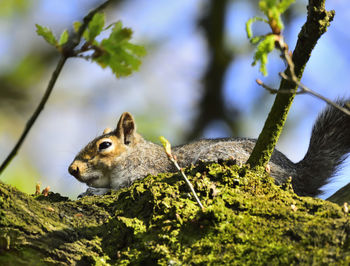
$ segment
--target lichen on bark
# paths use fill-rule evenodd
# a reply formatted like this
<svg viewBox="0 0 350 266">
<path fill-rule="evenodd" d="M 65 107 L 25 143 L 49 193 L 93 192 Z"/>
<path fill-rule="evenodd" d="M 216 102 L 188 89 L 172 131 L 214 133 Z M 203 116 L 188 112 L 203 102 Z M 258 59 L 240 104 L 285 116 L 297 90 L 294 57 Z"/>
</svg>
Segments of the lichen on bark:
<svg viewBox="0 0 350 266">
<path fill-rule="evenodd" d="M 239 167 L 230 162 L 205 163 L 186 169 L 186 173 L 193 184 L 205 208 L 203 212 L 193 199 L 185 183 L 179 174 L 161 174 L 157 176 L 149 176 L 135 183 L 131 187 L 103 196 L 89 196 L 74 202 L 53 193 L 46 197 L 35 198 L 4 184 L 0 185 L 1 212 L 0 227 L 0 265 L 41 265 L 118 265 L 135 264 L 139 265 L 218 264 L 243 265 L 280 264 L 297 264 L 306 265 L 315 264 L 350 263 L 350 235 L 349 215 L 343 212 L 340 206 L 318 199 L 300 197 L 293 193 L 289 183 L 282 188 L 277 186 L 265 171 L 255 172 L 245 166 Z"/>
</svg>

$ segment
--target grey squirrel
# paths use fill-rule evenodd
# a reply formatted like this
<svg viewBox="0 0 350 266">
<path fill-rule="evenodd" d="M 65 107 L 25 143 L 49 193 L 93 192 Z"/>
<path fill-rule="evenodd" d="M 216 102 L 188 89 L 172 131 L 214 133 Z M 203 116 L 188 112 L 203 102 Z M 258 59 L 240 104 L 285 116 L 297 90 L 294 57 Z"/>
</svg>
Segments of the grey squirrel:
<svg viewBox="0 0 350 266">
<path fill-rule="evenodd" d="M 136 126 L 133 116 L 126 111 L 121 116 L 115 130 L 105 129 L 102 135 L 94 139 L 81 150 L 70 165 L 68 171 L 78 180 L 85 183 L 90 187 L 99 188 L 95 194 L 102 194 L 111 189 L 118 189 L 131 185 L 135 180 L 144 178 L 148 174 L 155 175 L 162 172 L 172 172 L 176 171 L 162 147 L 146 140 L 136 132 Z M 293 189 L 299 196 L 315 196 L 321 193 L 320 189 L 336 172 L 339 165 L 343 162 L 350 150 L 350 116 L 329 105 L 318 117 L 313 127 L 312 133 L 308 150 L 304 158 L 299 163 L 294 163 L 278 150 L 274 151 L 270 161 L 271 174 L 277 184 L 283 184 L 291 175 Z M 180 166 L 185 167 L 196 163 L 200 160 L 205 161 L 215 161 L 233 158 L 238 162 L 245 163 L 254 147 L 256 140 L 245 138 L 222 138 L 220 139 L 205 139 L 192 142 L 184 145 L 173 147 L 172 152 L 176 156 Z M 336 102 L 341 106 L 345 107 L 348 100 L 342 99 Z"/>
</svg>

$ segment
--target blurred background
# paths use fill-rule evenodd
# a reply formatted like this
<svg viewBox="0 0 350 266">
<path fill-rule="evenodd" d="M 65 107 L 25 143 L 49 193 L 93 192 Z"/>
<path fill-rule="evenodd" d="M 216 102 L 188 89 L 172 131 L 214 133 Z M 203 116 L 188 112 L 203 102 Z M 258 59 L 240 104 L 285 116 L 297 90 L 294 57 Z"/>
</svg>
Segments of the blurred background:
<svg viewBox="0 0 350 266">
<path fill-rule="evenodd" d="M 34 193 L 36 183 L 40 182 L 42 187 L 50 186 L 53 191 L 74 198 L 88 187 L 68 175 L 67 168 L 77 153 L 88 141 L 101 134 L 105 127 L 115 127 L 122 111 L 129 111 L 135 116 L 139 132 L 146 138 L 157 142 L 160 135 L 167 137 L 173 145 L 204 137 L 242 136 L 256 138 L 259 134 L 275 97 L 254 83 L 257 77 L 273 87 L 278 88 L 279 82 L 278 73 L 286 68 L 276 52 L 269 57 L 268 69 L 269 77 L 263 77 L 258 71 L 258 66 L 252 68 L 253 48 L 246 38 L 245 23 L 251 16 L 259 15 L 257 0 L 180 0 L 174 1 L 150 0 L 120 0 L 106 10 L 107 24 L 120 20 L 134 31 L 134 43 L 145 45 L 148 52 L 139 71 L 128 78 L 116 79 L 109 69 L 102 69 L 95 64 L 79 59 L 69 59 L 59 78 L 50 99 L 17 156 L 2 175 L 1 180 L 29 193 Z M 40 37 L 35 34 L 35 23 L 49 27 L 58 35 L 66 28 L 71 29 L 72 22 L 79 20 L 91 9 L 104 1 L 92 0 L 0 0 L 0 161 L 3 161 L 15 143 L 43 94 L 59 56 L 57 52 Z M 336 16 L 328 31 L 318 43 L 307 66 L 302 80 L 304 84 L 331 99 L 341 96 L 349 97 L 350 55 L 349 45 L 350 41 L 350 6 L 347 0 L 327 0 L 327 8 L 336 10 Z M 313 123 L 319 113 L 325 106 L 324 102 L 307 95 L 301 95 L 296 97 L 277 148 L 295 162 L 302 159 L 307 149 Z M 297 35 L 306 19 L 306 0 L 297 0 L 284 17 L 285 27 L 284 35 L 291 49 L 295 46 Z M 322 189 L 326 192 L 320 197 L 325 198 L 349 182 L 350 169 L 348 161 L 333 181 Z M 268 27 L 259 23 L 253 27 L 254 33 L 266 33 Z"/>
</svg>

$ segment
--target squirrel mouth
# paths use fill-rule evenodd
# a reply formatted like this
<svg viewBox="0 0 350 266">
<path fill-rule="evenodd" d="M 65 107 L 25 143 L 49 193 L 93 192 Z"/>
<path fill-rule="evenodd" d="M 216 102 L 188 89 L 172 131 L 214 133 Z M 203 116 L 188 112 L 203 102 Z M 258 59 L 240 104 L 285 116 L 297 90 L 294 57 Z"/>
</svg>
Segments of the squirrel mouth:
<svg viewBox="0 0 350 266">
<path fill-rule="evenodd" d="M 85 183 L 90 186 L 91 183 L 98 179 L 99 179 L 99 177 L 95 175 L 88 176 L 90 175 L 84 176 L 80 175 L 76 175 L 75 178 L 79 181 L 83 183 Z"/>
<path fill-rule="evenodd" d="M 90 176 L 86 178 L 82 181 L 84 182 L 90 186 L 94 181 L 99 179 L 99 177 L 97 176 Z"/>
</svg>

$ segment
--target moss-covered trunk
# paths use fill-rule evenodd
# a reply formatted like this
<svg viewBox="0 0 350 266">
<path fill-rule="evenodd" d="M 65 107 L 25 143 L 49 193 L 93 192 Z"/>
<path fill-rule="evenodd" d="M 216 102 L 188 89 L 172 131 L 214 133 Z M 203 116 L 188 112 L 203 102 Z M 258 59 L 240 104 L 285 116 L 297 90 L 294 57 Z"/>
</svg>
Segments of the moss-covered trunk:
<svg viewBox="0 0 350 266">
<path fill-rule="evenodd" d="M 303 265 L 340 263 L 344 265 L 350 262 L 350 231 L 349 216 L 337 205 L 323 200 L 297 197 L 287 184 L 284 188 L 277 187 L 266 173 L 250 171 L 227 162 L 222 164 L 202 164 L 186 171 L 200 197 L 205 209 L 201 210 L 192 198 L 184 181 L 178 174 L 163 174 L 156 177 L 150 176 L 126 189 L 108 195 L 87 197 L 74 202 L 53 193 L 48 196 L 32 197 L 4 184 L 0 184 L 0 265 L 77 265 L 138 264 L 142 265 L 213 264 L 249 265 L 270 264 L 299 264 Z"/>
</svg>

